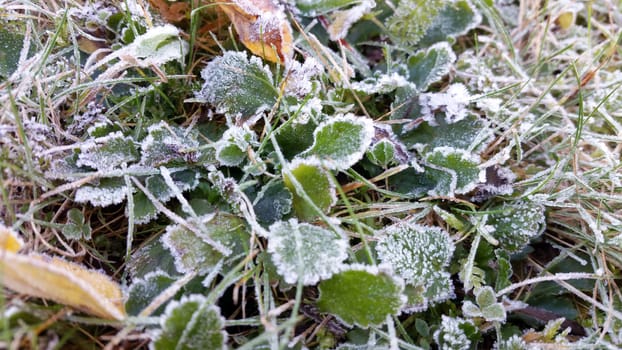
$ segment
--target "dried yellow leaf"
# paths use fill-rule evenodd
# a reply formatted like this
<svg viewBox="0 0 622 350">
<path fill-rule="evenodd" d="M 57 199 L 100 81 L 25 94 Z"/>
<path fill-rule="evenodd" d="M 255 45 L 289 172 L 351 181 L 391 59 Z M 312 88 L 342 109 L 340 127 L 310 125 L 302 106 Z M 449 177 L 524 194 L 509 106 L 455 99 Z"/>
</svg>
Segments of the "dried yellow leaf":
<svg viewBox="0 0 622 350">
<path fill-rule="evenodd" d="M 19 249 L 19 240 L 16 235 L 6 228 L 0 227 L 0 284 L 19 293 L 51 300 L 106 319 L 121 320 L 126 317 L 123 301 L 123 297 L 120 286 L 103 273 L 88 269 L 80 265 L 57 258 L 39 254 L 19 254 L 15 252 Z"/>
<path fill-rule="evenodd" d="M 23 241 L 18 237 L 16 233 L 9 229 L 5 227 L 0 225 L 0 250 L 5 250 L 9 252 L 17 252 L 23 245 Z"/>
<path fill-rule="evenodd" d="M 222 10 L 229 18 L 233 24 L 239 37 L 242 42 L 252 53 L 272 62 L 283 63 L 290 59 L 293 55 L 293 45 L 292 30 L 282 9 L 275 3 L 271 0 L 226 0 L 219 5 Z"/>
</svg>

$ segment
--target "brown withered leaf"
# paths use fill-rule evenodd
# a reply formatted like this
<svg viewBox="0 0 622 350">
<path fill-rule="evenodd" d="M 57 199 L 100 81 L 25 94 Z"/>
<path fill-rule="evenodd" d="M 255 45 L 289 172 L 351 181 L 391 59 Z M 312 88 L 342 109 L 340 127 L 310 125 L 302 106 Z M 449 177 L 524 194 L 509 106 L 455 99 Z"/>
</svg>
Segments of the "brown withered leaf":
<svg viewBox="0 0 622 350">
<path fill-rule="evenodd" d="M 291 59 L 293 52 L 293 45 L 292 30 L 283 10 L 283 9 L 271 0 L 226 0 L 219 3 L 220 8 L 230 19 L 233 24 L 238 35 L 243 44 L 254 54 L 272 62 L 283 63 Z"/>
</svg>

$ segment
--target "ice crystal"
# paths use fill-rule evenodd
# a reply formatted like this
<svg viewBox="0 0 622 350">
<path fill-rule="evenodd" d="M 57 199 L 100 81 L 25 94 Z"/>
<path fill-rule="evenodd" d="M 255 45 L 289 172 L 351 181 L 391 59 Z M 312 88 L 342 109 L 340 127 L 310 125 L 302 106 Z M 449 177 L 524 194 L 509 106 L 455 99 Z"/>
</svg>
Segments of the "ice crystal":
<svg viewBox="0 0 622 350">
<path fill-rule="evenodd" d="M 440 328 L 434 333 L 434 338 L 436 342 L 441 350 L 466 350 L 471 349 L 471 341 L 466 335 L 465 328 L 474 327 L 472 321 L 459 318 L 449 317 L 442 314 L 442 320 Z"/>
</svg>

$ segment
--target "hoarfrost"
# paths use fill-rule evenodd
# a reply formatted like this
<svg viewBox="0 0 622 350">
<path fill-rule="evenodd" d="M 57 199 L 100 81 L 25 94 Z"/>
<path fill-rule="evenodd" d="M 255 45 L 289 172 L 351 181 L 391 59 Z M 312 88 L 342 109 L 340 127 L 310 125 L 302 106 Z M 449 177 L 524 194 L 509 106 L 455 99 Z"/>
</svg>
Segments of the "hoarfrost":
<svg viewBox="0 0 622 350">
<path fill-rule="evenodd" d="M 285 282 L 293 284 L 300 280 L 305 285 L 312 285 L 321 280 L 328 278 L 338 271 L 342 263 L 347 257 L 348 242 L 343 236 L 323 228 L 304 223 L 300 223 L 295 219 L 291 219 L 287 222 L 279 221 L 270 226 L 269 233 L 268 251 L 272 254 L 273 261 L 278 271 L 284 278 Z"/>
<path fill-rule="evenodd" d="M 334 117 L 320 124 L 314 132 L 314 142 L 312 146 L 300 155 L 301 157 L 316 158 L 325 166 L 331 169 L 343 170 L 347 169 L 360 160 L 371 143 L 374 133 L 373 121 L 365 117 L 358 117 L 352 114 L 347 114 Z"/>
<path fill-rule="evenodd" d="M 436 125 L 435 114 L 436 111 L 441 111 L 445 112 L 446 123 L 451 124 L 467 118 L 468 112 L 467 106 L 471 101 L 471 97 L 466 87 L 463 84 L 457 83 L 452 85 L 443 93 L 425 93 L 420 95 L 419 100 L 422 116 L 426 121 L 432 125 Z"/>
<path fill-rule="evenodd" d="M 111 205 L 122 203 L 126 198 L 127 192 L 127 188 L 122 180 L 116 179 L 104 179 L 100 181 L 99 186 L 93 186 L 89 185 L 81 187 L 76 190 L 74 201 L 80 203 L 90 202 L 94 206 L 105 207 Z"/>
<path fill-rule="evenodd" d="M 468 324 L 472 327 L 475 327 L 471 320 L 467 320 L 460 318 L 449 317 L 442 314 L 442 319 L 440 328 L 434 333 L 434 338 L 439 347 L 440 350 L 467 350 L 471 348 L 471 341 L 467 336 L 462 326 L 464 324 Z"/>
<path fill-rule="evenodd" d="M 108 134 L 109 135 L 89 140 L 80 146 L 81 151 L 75 164 L 81 167 L 85 166 L 100 170 L 109 170 L 124 164 L 130 163 L 138 160 L 138 153 L 134 144 L 133 137 L 125 136 L 119 131 Z"/>
<path fill-rule="evenodd" d="M 285 75 L 287 79 L 284 92 L 285 96 L 292 96 L 301 98 L 312 92 L 314 88 L 314 85 L 312 79 L 322 73 L 324 70 L 323 66 L 313 57 L 309 56 L 305 60 L 303 64 L 301 64 L 297 61 L 291 60 L 287 62 L 286 73 Z"/>
<path fill-rule="evenodd" d="M 423 226 L 410 223 L 398 223 L 386 228 L 379 239 L 376 249 L 379 257 L 383 263 L 390 265 L 407 284 L 417 287 L 423 288 L 423 307 L 429 302 L 433 303 L 447 299 L 453 296 L 453 286 L 450 280 L 450 275 L 445 270 L 449 263 L 453 254 L 454 248 L 453 242 L 447 232 L 437 227 Z M 409 307 L 416 307 L 419 305 L 409 305 Z"/>
<path fill-rule="evenodd" d="M 410 85 L 407 79 L 402 75 L 396 72 L 388 74 L 378 74 L 373 77 L 368 78 L 362 81 L 352 83 L 351 86 L 352 90 L 363 92 L 367 94 L 384 94 L 389 93 L 400 87 Z"/>
</svg>

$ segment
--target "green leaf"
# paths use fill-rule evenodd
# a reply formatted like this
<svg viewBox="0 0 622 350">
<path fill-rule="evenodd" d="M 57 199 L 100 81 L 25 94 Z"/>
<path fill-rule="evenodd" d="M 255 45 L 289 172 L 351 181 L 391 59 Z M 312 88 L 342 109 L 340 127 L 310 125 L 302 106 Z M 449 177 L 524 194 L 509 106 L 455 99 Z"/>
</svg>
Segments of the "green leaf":
<svg viewBox="0 0 622 350">
<path fill-rule="evenodd" d="M 384 323 L 387 316 L 398 314 L 405 300 L 402 292 L 404 288 L 403 283 L 386 272 L 375 267 L 359 265 L 354 265 L 334 275 L 330 279 L 320 282 L 319 286 L 320 296 L 317 303 L 322 312 L 328 312 L 335 315 L 343 322 L 349 325 L 357 325 L 364 328 L 371 326 L 378 326 Z"/>
<path fill-rule="evenodd" d="M 494 290 L 490 287 L 487 286 L 482 288 L 475 292 L 477 304 L 482 308 L 490 306 L 496 303 L 497 301 L 496 296 Z"/>
<path fill-rule="evenodd" d="M 373 121 L 365 117 L 358 117 L 350 114 L 331 117 L 329 120 L 320 124 L 314 132 L 314 142 L 312 146 L 300 155 L 300 157 L 311 157 L 316 158 L 327 168 L 331 169 L 346 170 L 360 160 L 370 144 L 374 135 Z"/>
<path fill-rule="evenodd" d="M 126 310 L 129 315 L 137 315 L 167 288 L 175 282 L 175 279 L 167 274 L 160 270 L 159 270 L 146 274 L 143 278 L 134 280 L 127 292 L 128 298 L 125 304 Z M 162 305 L 151 314 L 155 316 L 160 315 L 164 310 L 164 305 Z"/>
<path fill-rule="evenodd" d="M 445 41 L 431 46 L 424 50 L 419 51 L 408 58 L 407 63 L 409 74 L 409 80 L 414 83 L 419 91 L 426 91 L 429 85 L 442 79 L 450 70 L 456 59 L 456 56 L 450 46 Z"/>
<path fill-rule="evenodd" d="M 147 190 L 163 203 L 167 201 L 175 196 L 174 191 L 169 186 L 161 175 L 151 175 L 146 179 L 145 184 Z M 199 184 L 200 173 L 196 171 L 188 169 L 182 170 L 171 169 L 171 177 L 175 185 L 182 192 L 191 190 L 197 187 Z"/>
<path fill-rule="evenodd" d="M 172 25 L 168 24 L 163 26 L 156 26 L 149 29 L 146 33 L 135 38 L 131 44 L 119 50 L 116 54 L 123 59 L 130 61 L 127 56 L 132 58 L 132 62 L 142 67 L 157 66 L 173 60 L 182 60 L 188 52 L 188 44 L 179 37 L 180 32 L 178 28 Z"/>
<path fill-rule="evenodd" d="M 348 241 L 342 235 L 321 227 L 299 222 L 294 218 L 286 222 L 282 221 L 274 223 L 269 229 L 268 252 L 272 253 L 272 259 L 277 268 L 278 273 L 282 276 L 287 283 L 294 284 L 300 279 L 304 285 L 315 285 L 318 281 L 328 278 L 340 269 L 342 263 L 347 257 Z"/>
<path fill-rule="evenodd" d="M 314 17 L 325 14 L 347 7 L 351 5 L 355 5 L 361 2 L 361 0 L 299 0 L 295 1 L 295 6 L 299 9 L 302 16 L 310 17 Z"/>
<path fill-rule="evenodd" d="M 403 46 L 411 47 L 418 43 L 432 24 L 434 19 L 445 6 L 448 1 L 442 0 L 400 0 L 392 16 L 386 20 L 386 24 L 389 31 L 393 35 L 393 39 Z"/>
<path fill-rule="evenodd" d="M 162 239 L 163 244 L 168 248 L 175 259 L 175 266 L 180 273 L 188 273 L 195 270 L 200 274 L 208 273 L 223 261 L 226 268 L 230 267 L 239 259 L 243 258 L 242 254 L 247 251 L 249 236 L 244 223 L 240 218 L 223 212 L 199 217 L 199 222 L 190 221 L 200 230 L 200 235 L 181 225 L 169 225 Z M 205 238 L 210 239 L 221 244 L 231 250 L 229 256 L 234 260 L 224 261 L 226 257 L 214 248 Z"/>
<path fill-rule="evenodd" d="M 119 166 L 124 163 L 130 163 L 138 160 L 138 151 L 132 138 L 124 136 L 121 132 L 114 132 L 106 136 L 86 141 L 80 148 L 81 151 L 78 157 L 76 164 L 81 167 L 90 167 L 99 170 L 108 170 Z"/>
<path fill-rule="evenodd" d="M 495 290 L 500 290 L 507 287 L 511 284 L 511 277 L 513 273 L 512 267 L 508 253 L 503 250 L 495 250 L 497 265 L 496 272 L 497 270 L 497 276 L 495 286 Z"/>
<path fill-rule="evenodd" d="M 231 126 L 231 127 L 227 129 L 220 140 L 215 144 L 216 158 L 223 166 L 236 166 L 242 163 L 247 158 L 247 148 L 252 145 L 256 145 L 256 136 L 254 132 L 246 127 Z"/>
<path fill-rule="evenodd" d="M 89 240 L 91 239 L 91 228 L 89 223 L 85 223 L 85 219 L 81 211 L 76 208 L 71 208 L 67 213 L 67 223 L 62 227 L 62 232 L 65 237 L 70 240 L 78 240 L 82 239 Z"/>
<path fill-rule="evenodd" d="M 156 124 L 149 126 L 147 130 L 149 134 L 141 141 L 141 164 L 149 166 L 156 167 L 169 163 L 195 163 L 199 158 L 197 133 L 188 131 L 179 127 L 171 125 L 163 121 Z"/>
<path fill-rule="evenodd" d="M 267 66 L 263 65 L 260 58 L 253 56 L 249 59 L 245 52 L 226 51 L 223 55 L 210 61 L 201 73 L 205 83 L 196 96 L 205 100 L 216 107 L 216 112 L 225 114 L 230 117 L 241 118 L 249 118 L 271 109 L 277 100 L 278 92 L 273 83 L 272 74 Z"/>
<path fill-rule="evenodd" d="M 220 314 L 220 309 L 214 305 L 207 305 L 206 299 L 203 295 L 194 294 L 189 296 L 185 296 L 179 301 L 173 301 L 168 304 L 165 312 L 161 317 L 161 329 L 156 334 L 151 344 L 151 348 L 157 350 L 163 350 L 176 349 L 180 350 L 203 349 L 226 349 L 227 335 L 224 330 L 225 320 Z"/>
<path fill-rule="evenodd" d="M 398 138 L 408 147 L 425 147 L 432 149 L 439 147 L 451 147 L 461 149 L 472 149 L 474 153 L 478 153 L 485 148 L 492 139 L 492 131 L 484 120 L 470 113 L 466 118 L 454 123 L 449 124 L 445 119 L 443 113 L 436 113 L 434 126 L 428 122 L 424 121 L 411 131 L 397 132 Z"/>
<path fill-rule="evenodd" d="M 384 263 L 390 265 L 397 274 L 406 282 L 407 286 L 412 286 L 420 290 L 418 298 L 424 297 L 420 303 L 407 305 L 412 309 L 425 309 L 429 303 L 433 303 L 445 300 L 453 296 L 453 287 L 449 273 L 445 271 L 451 260 L 454 249 L 454 244 L 447 232 L 438 227 L 424 226 L 411 223 L 398 223 L 386 228 L 379 238 L 376 248 L 379 259 Z M 414 297 L 412 301 L 417 301 Z"/>
<path fill-rule="evenodd" d="M 429 195 L 437 195 L 452 196 L 455 194 L 464 194 L 474 189 L 478 183 L 485 181 L 485 170 L 480 169 L 480 158 L 463 150 L 450 147 L 438 147 L 426 155 L 426 170 L 431 169 L 444 171 L 451 175 L 451 186 L 447 192 L 434 193 L 430 191 Z"/>
<path fill-rule="evenodd" d="M 505 322 L 506 318 L 506 311 L 501 303 L 495 303 L 495 304 L 482 308 L 481 311 L 482 315 L 487 321 L 492 322 L 492 321 Z"/>
<path fill-rule="evenodd" d="M 259 222 L 269 224 L 282 219 L 283 217 L 291 212 L 293 199 L 292 193 L 286 188 L 283 181 L 278 180 L 270 182 L 264 186 L 263 186 L 253 204 L 255 212 L 259 221 Z"/>
<path fill-rule="evenodd" d="M 500 247 L 511 253 L 521 250 L 531 239 L 540 235 L 544 229 L 545 221 L 544 208 L 540 205 L 531 201 L 522 200 L 511 203 L 505 203 L 500 207 L 488 209 L 494 212 L 488 216 L 487 224 L 495 227 L 491 234 L 500 242 Z"/>
<path fill-rule="evenodd" d="M 10 31 L 3 28 L 0 31 L 0 78 L 7 78 L 12 75 L 18 67 L 19 60 L 24 41 L 24 36 L 15 31 Z"/>
<path fill-rule="evenodd" d="M 470 30 L 476 27 L 481 22 L 482 17 L 478 10 L 467 0 L 460 0 L 456 1 L 445 1 L 446 5 L 433 20 L 426 32 L 419 42 L 420 47 L 426 47 L 445 40 L 454 38 L 458 36 L 466 34 Z"/>
<path fill-rule="evenodd" d="M 289 123 L 284 125 L 276 131 L 276 137 L 278 144 L 286 158 L 290 159 L 312 146 L 313 142 L 313 133 L 317 127 L 317 124 L 312 120 L 310 120 L 306 123 Z"/>
<path fill-rule="evenodd" d="M 177 273 L 174 263 L 174 258 L 169 251 L 162 243 L 160 239 L 154 239 L 136 250 L 131 256 L 128 263 L 127 268 L 132 279 L 144 279 L 148 274 L 156 271 L 160 271 L 171 276 Z"/>
<path fill-rule="evenodd" d="M 99 180 L 99 185 L 95 186 L 88 185 L 78 188 L 75 194 L 74 201 L 80 203 L 90 202 L 94 206 L 105 207 L 111 205 L 118 204 L 122 202 L 126 199 L 127 191 L 124 180 L 120 178 L 105 178 Z"/>
<path fill-rule="evenodd" d="M 134 211 L 133 209 L 134 222 L 137 224 L 145 224 L 157 218 L 158 214 L 158 210 L 148 197 L 141 191 L 137 191 L 137 192 L 133 194 Z M 128 208 L 126 205 L 126 211 L 125 215 L 129 218 Z"/>
<path fill-rule="evenodd" d="M 291 174 L 295 180 L 299 182 L 307 195 L 311 200 L 321 211 L 326 212 L 336 201 L 335 188 L 328 173 L 319 165 L 308 163 L 300 159 L 296 159 L 290 164 L 291 168 Z M 284 183 L 287 188 L 293 195 L 292 204 L 297 217 L 303 221 L 311 221 L 319 215 L 316 211 L 296 190 L 289 175 L 284 175 Z"/>
<path fill-rule="evenodd" d="M 389 165 L 396 163 L 396 155 L 397 151 L 394 143 L 387 139 L 382 139 L 382 140 L 374 144 L 367 153 L 369 160 L 373 163 L 386 169 Z"/>
</svg>

